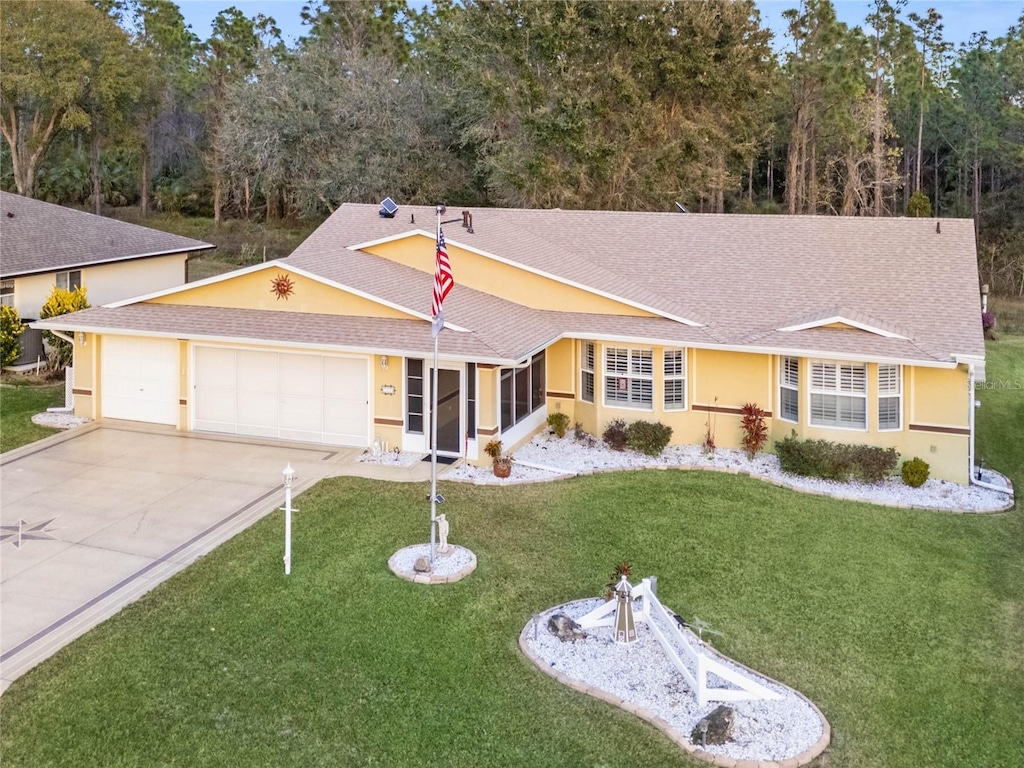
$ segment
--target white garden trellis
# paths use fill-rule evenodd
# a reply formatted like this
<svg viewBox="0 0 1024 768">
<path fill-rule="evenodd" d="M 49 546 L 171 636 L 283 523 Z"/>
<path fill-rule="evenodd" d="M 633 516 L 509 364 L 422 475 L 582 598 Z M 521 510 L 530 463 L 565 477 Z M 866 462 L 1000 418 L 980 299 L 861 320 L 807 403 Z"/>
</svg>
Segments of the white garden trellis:
<svg viewBox="0 0 1024 768">
<path fill-rule="evenodd" d="M 640 602 L 640 608 L 634 608 L 633 614 L 636 622 L 646 625 L 662 647 L 669 660 L 696 694 L 699 706 L 703 706 L 710 701 L 778 700 L 783 697 L 750 677 L 693 647 L 674 618 L 660 602 L 652 590 L 650 579 L 644 578 L 638 587 L 632 587 L 632 597 Z M 616 600 L 610 600 L 579 619 L 578 624 L 584 629 L 602 626 L 612 626 L 615 620 Z M 709 684 L 709 673 L 735 686 L 729 688 Z"/>
</svg>

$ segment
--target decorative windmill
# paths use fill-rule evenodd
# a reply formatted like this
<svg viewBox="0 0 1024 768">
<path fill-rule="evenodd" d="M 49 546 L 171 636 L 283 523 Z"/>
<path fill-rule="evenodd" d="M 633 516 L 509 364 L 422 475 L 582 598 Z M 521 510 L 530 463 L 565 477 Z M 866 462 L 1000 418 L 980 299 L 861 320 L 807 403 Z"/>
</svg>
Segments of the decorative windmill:
<svg viewBox="0 0 1024 768">
<path fill-rule="evenodd" d="M 614 643 L 619 644 L 630 644 L 638 641 L 632 603 L 632 588 L 624 574 L 615 589 L 616 601 L 614 624 Z"/>
</svg>

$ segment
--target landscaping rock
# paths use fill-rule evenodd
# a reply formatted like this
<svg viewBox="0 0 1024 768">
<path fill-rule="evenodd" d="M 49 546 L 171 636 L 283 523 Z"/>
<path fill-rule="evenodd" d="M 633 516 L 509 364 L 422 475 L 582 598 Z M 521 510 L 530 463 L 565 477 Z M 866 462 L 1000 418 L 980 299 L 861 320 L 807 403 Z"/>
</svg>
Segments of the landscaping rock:
<svg viewBox="0 0 1024 768">
<path fill-rule="evenodd" d="M 548 623 L 548 630 L 560 640 L 563 642 L 570 641 L 574 642 L 578 639 L 585 639 L 587 636 L 576 622 L 568 616 L 562 613 L 557 613 L 550 617 Z"/>
<path fill-rule="evenodd" d="M 421 573 L 429 573 L 431 569 L 429 558 L 420 556 L 422 557 L 417 558 L 413 566 L 414 572 Z"/>
<path fill-rule="evenodd" d="M 707 716 L 698 722 L 691 733 L 691 741 L 697 745 L 711 744 L 721 745 L 731 740 L 733 727 L 735 720 L 735 710 L 725 705 L 720 705 Z"/>
</svg>

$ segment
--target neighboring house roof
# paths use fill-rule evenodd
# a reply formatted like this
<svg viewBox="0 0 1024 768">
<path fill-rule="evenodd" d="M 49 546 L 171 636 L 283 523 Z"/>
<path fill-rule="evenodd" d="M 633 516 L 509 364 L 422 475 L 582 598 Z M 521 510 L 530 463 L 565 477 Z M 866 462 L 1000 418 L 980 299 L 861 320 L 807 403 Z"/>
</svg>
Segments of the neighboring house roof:
<svg viewBox="0 0 1024 768">
<path fill-rule="evenodd" d="M 445 225 L 449 251 L 458 246 L 653 312 L 653 317 L 573 313 L 526 307 L 459 283 L 458 262 L 453 260 L 456 287 L 444 304 L 447 323 L 469 330 L 444 334 L 445 354 L 498 362 L 518 360 L 562 336 L 631 340 L 690 346 L 939 365 L 984 358 L 973 222 L 943 218 L 939 232 L 934 219 L 813 217 L 499 209 L 473 209 L 473 234 L 456 224 Z M 421 314 L 428 310 L 432 286 L 432 250 L 426 249 L 423 271 L 354 248 L 404 236 L 433 238 L 435 208 L 404 205 L 393 220 L 377 216 L 377 205 L 343 205 L 285 261 L 269 264 L 265 268 L 292 268 Z M 74 329 L 162 330 L 167 334 L 287 342 L 285 327 L 299 321 L 289 313 L 123 305 L 76 313 Z M 324 328 L 323 343 L 416 353 L 431 350 L 428 321 L 307 316 L 311 344 Z"/>
<path fill-rule="evenodd" d="M 7 192 L 0 192 L 0 274 L 5 278 L 73 269 L 107 263 L 211 249 L 213 245 L 188 238 L 36 200 Z"/>
</svg>

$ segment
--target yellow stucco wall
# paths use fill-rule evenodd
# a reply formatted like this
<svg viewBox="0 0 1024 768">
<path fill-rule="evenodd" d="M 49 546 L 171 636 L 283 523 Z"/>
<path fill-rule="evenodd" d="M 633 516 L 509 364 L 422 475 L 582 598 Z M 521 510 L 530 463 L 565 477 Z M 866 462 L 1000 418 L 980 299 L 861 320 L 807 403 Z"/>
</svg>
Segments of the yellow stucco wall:
<svg viewBox="0 0 1024 768">
<path fill-rule="evenodd" d="M 97 378 L 95 371 L 97 361 L 96 356 L 96 336 L 92 334 L 85 334 L 77 333 L 75 339 L 73 356 L 74 374 L 75 378 L 73 387 L 74 411 L 75 415 L 80 418 L 96 418 L 93 411 L 95 402 L 94 389 Z"/>
<path fill-rule="evenodd" d="M 479 365 L 478 369 L 478 387 L 477 391 L 478 407 L 478 435 L 481 442 L 485 443 L 497 435 L 500 422 L 500 416 L 498 408 L 498 381 L 499 369 Z"/>
<path fill-rule="evenodd" d="M 373 431 L 370 444 L 377 437 L 391 449 L 402 446 L 404 389 L 403 361 L 400 357 L 386 356 L 386 369 L 382 365 L 382 360 L 385 356 L 375 355 L 371 363 L 371 375 L 373 379 L 373 388 L 371 394 L 373 405 Z M 394 388 L 393 394 L 385 394 L 384 389 L 389 386 Z"/>
<path fill-rule="evenodd" d="M 501 296 L 507 300 L 533 308 L 599 314 L 649 316 L 653 314 L 592 293 L 465 250 L 449 243 L 448 252 L 457 285 L 493 294 L 495 285 L 501 285 Z M 419 234 L 411 237 L 363 248 L 367 252 L 431 274 L 434 269 L 435 244 L 433 239 Z"/>
<path fill-rule="evenodd" d="M 85 287 L 90 305 L 94 307 L 170 288 L 184 284 L 186 255 L 179 254 L 82 268 L 82 283 Z M 41 309 L 56 283 L 56 272 L 15 278 L 15 305 L 23 318 L 38 318 Z"/>
<path fill-rule="evenodd" d="M 152 303 L 223 307 L 260 310 L 301 312 L 326 314 L 409 319 L 411 315 L 292 272 L 279 265 L 222 281 L 204 285 L 150 300 Z M 271 279 L 286 274 L 294 283 L 293 292 L 287 299 L 279 299 L 271 291 Z"/>
<path fill-rule="evenodd" d="M 968 426 L 968 407 L 971 399 L 968 386 L 968 372 L 962 367 L 954 370 L 923 368 L 909 368 L 910 418 L 913 423 L 950 426 Z M 905 374 L 905 386 L 908 379 Z"/>
</svg>

